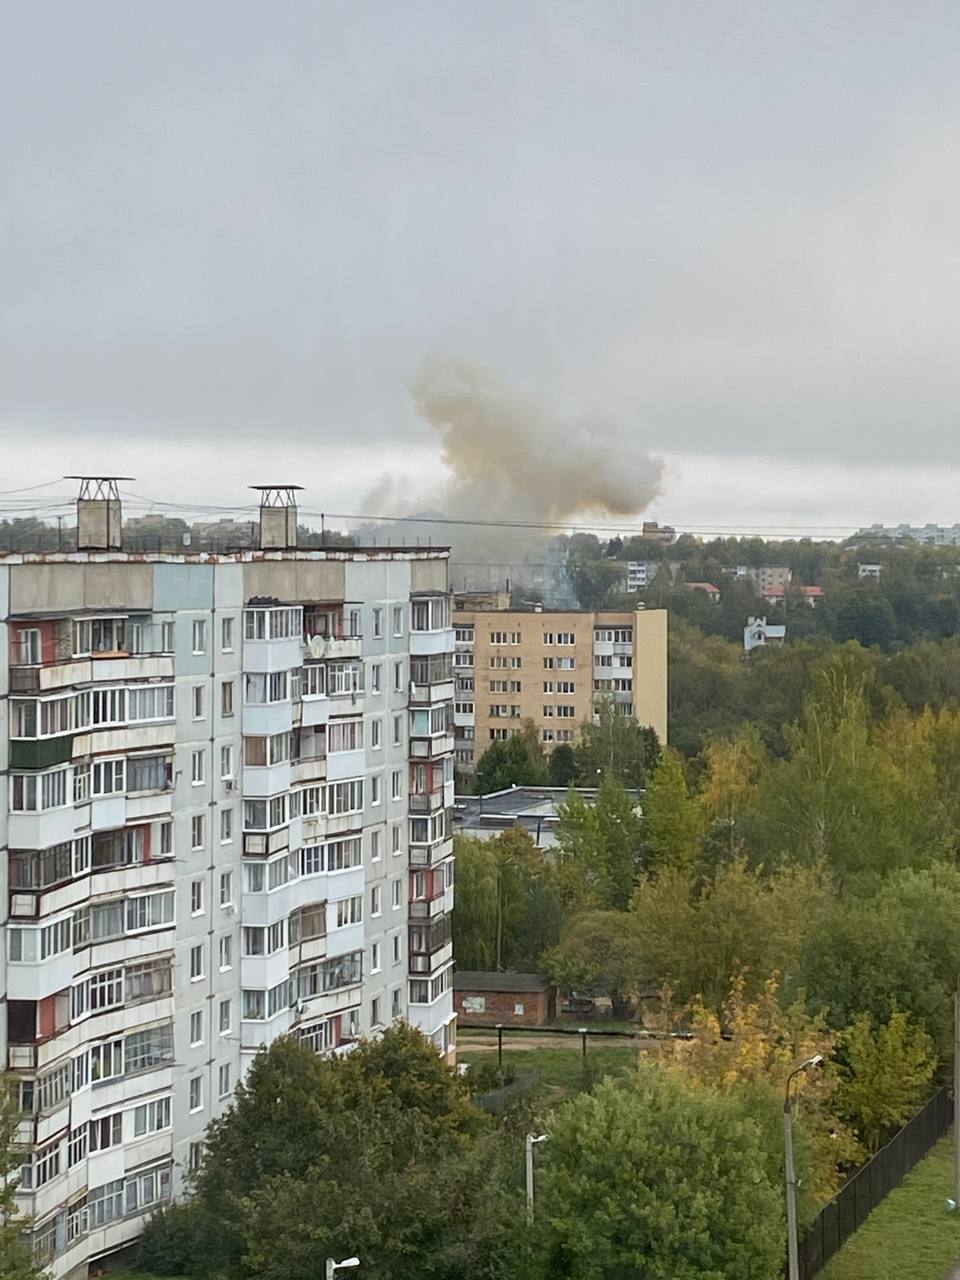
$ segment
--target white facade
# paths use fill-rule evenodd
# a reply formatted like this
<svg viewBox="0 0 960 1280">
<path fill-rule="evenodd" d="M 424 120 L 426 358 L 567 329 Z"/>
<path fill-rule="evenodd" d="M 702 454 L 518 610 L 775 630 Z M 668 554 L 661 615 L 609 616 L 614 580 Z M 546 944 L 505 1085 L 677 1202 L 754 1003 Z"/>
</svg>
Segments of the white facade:
<svg viewBox="0 0 960 1280">
<path fill-rule="evenodd" d="M 754 649 L 769 644 L 782 644 L 785 638 L 786 629 L 785 625 L 768 624 L 765 617 L 749 617 L 744 630 L 744 650 L 748 653 Z"/>
<path fill-rule="evenodd" d="M 0 1047 L 20 1094 L 21 1209 L 32 1218 L 36 1252 L 58 1277 L 137 1237 L 146 1215 L 179 1191 L 185 1171 L 199 1159 L 204 1128 L 225 1106 L 258 1047 L 289 1031 L 322 1052 L 346 1052 L 353 1040 L 405 1017 L 423 1029 L 446 1055 L 455 1048 L 450 917 L 452 907 L 453 673 L 446 554 L 437 550 L 357 551 L 339 549 L 170 557 L 103 552 L 0 557 L 0 769 L 8 774 L 0 807 L 3 1010 Z"/>
<path fill-rule="evenodd" d="M 879 563 L 858 563 L 858 579 L 866 579 L 879 580 L 882 572 L 882 565 Z"/>
<path fill-rule="evenodd" d="M 750 582 L 759 595 L 775 587 L 787 587 L 792 581 L 792 570 L 785 566 L 752 566 L 740 565 L 735 568 L 734 575 L 736 579 Z"/>
</svg>

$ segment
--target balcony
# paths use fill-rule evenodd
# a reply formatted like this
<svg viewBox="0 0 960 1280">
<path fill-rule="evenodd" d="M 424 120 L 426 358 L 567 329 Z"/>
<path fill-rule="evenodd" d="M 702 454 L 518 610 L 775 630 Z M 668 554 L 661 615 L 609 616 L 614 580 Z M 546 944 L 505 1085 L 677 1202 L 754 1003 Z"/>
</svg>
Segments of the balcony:
<svg viewBox="0 0 960 1280">
<path fill-rule="evenodd" d="M 453 852 L 453 836 L 448 836 L 435 843 L 431 844 L 411 844 L 409 848 L 409 864 L 414 867 L 429 867 L 438 864 L 451 856 Z"/>
<path fill-rule="evenodd" d="M 7 1064 L 9 1070 L 35 1070 L 37 1066 L 37 1043 L 8 1043 Z"/>
<path fill-rule="evenodd" d="M 361 635 L 342 635 L 326 636 L 318 634 L 305 637 L 303 648 L 303 656 L 306 661 L 358 659 L 361 657 L 362 639 Z"/>
<path fill-rule="evenodd" d="M 454 748 L 454 739 L 451 731 L 438 736 L 427 738 L 410 737 L 410 757 L 417 760 L 430 760 L 439 759 L 452 753 Z"/>
<path fill-rule="evenodd" d="M 444 790 L 440 789 L 424 793 L 410 793 L 409 798 L 409 809 L 412 814 L 432 814 L 438 812 L 444 808 Z"/>
<path fill-rule="evenodd" d="M 72 758 L 74 738 L 72 733 L 57 736 L 33 739 L 11 739 L 9 751 L 9 766 L 15 769 L 44 769 L 69 762 Z"/>
<path fill-rule="evenodd" d="M 453 945 L 452 940 L 448 938 L 428 953 L 418 953 L 410 952 L 409 957 L 409 973 L 414 974 L 430 974 L 442 968 L 453 959 Z"/>
<path fill-rule="evenodd" d="M 324 754 L 319 756 L 301 758 L 292 762 L 291 771 L 291 781 L 293 785 L 326 780 L 327 774 L 327 758 Z"/>
<path fill-rule="evenodd" d="M 434 892 L 430 898 L 412 900 L 409 904 L 409 919 L 414 920 L 432 920 L 444 914 L 445 890 L 441 888 Z"/>
<path fill-rule="evenodd" d="M 412 682 L 410 686 L 409 699 L 409 705 L 432 705 L 452 701 L 454 697 L 454 682 L 452 676 L 443 679 L 426 683 Z"/>
</svg>

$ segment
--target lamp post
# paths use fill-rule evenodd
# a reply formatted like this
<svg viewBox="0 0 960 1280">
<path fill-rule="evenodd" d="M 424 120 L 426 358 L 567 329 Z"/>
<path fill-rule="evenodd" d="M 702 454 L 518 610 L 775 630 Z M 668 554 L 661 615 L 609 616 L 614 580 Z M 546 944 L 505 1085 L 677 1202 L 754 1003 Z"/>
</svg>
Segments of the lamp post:
<svg viewBox="0 0 960 1280">
<path fill-rule="evenodd" d="M 954 1203 L 960 1206 L 960 974 L 958 974 L 954 997 L 954 1072 L 953 1076 L 954 1130 Z"/>
<path fill-rule="evenodd" d="M 528 1133 L 525 1138 L 526 1199 L 526 1220 L 528 1228 L 533 1225 L 534 1217 L 534 1174 L 533 1151 L 534 1145 L 545 1142 L 549 1135 L 535 1135 Z"/>
<path fill-rule="evenodd" d="M 785 1168 L 788 1236 L 788 1280 L 800 1280 L 798 1249 L 796 1189 L 797 1185 L 794 1161 L 791 1102 L 791 1086 L 795 1077 L 805 1071 L 820 1064 L 823 1060 L 823 1054 L 816 1054 L 802 1063 L 788 1075 L 785 1088 L 783 1115 L 785 1154 Z"/>
<path fill-rule="evenodd" d="M 354 1268 L 360 1265 L 360 1260 L 356 1257 L 351 1257 L 338 1262 L 331 1258 L 326 1259 L 325 1270 L 325 1280 L 334 1280 L 335 1274 L 339 1270 Z"/>
</svg>

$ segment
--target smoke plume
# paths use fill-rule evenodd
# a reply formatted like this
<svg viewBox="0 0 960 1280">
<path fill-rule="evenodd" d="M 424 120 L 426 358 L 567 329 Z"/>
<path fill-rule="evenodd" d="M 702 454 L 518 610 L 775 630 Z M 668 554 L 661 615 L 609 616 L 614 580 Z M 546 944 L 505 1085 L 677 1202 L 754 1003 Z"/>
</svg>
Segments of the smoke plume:
<svg viewBox="0 0 960 1280">
<path fill-rule="evenodd" d="M 412 494 L 385 477 L 365 499 L 366 509 L 408 514 L 440 513 L 456 519 L 561 525 L 583 518 L 638 515 L 658 494 L 663 476 L 663 461 L 642 449 L 636 439 L 596 417 L 570 417 L 557 413 L 538 397 L 510 385 L 494 371 L 467 359 L 435 356 L 424 361 L 409 386 L 418 413 L 439 433 L 442 458 L 450 477 L 438 491 Z M 408 529 L 410 536 L 422 534 L 452 544 L 453 574 L 485 564 L 504 567 L 544 555 L 554 533 L 538 530 L 426 525 Z M 460 578 L 479 578 L 476 573 L 459 573 Z"/>
</svg>

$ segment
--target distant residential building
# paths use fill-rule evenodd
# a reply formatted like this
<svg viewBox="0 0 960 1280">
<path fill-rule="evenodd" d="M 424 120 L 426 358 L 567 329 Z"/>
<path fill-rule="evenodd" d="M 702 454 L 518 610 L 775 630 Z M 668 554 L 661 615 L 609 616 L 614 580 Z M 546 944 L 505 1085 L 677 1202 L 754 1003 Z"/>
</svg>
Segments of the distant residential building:
<svg viewBox="0 0 960 1280">
<path fill-rule="evenodd" d="M 880 563 L 858 563 L 858 579 L 866 579 L 879 580 L 881 576 L 882 566 Z"/>
<path fill-rule="evenodd" d="M 744 631 L 744 650 L 748 653 L 757 648 L 772 644 L 781 645 L 784 641 L 787 627 L 783 624 L 768 624 L 766 617 L 757 617 L 749 616 Z"/>
<path fill-rule="evenodd" d="M 813 608 L 819 605 L 825 597 L 824 589 L 819 586 L 811 586 L 799 585 L 790 587 L 790 594 L 803 599 L 808 606 Z M 773 586 L 760 593 L 767 602 L 775 605 L 784 603 L 788 590 L 782 586 Z"/>
<path fill-rule="evenodd" d="M 491 589 L 486 591 L 477 590 L 473 591 L 464 590 L 453 593 L 453 605 L 454 611 L 469 610 L 489 610 L 508 609 L 510 605 L 510 590 Z"/>
<path fill-rule="evenodd" d="M 466 1025 L 539 1026 L 552 1021 L 556 1016 L 556 989 L 547 975 L 535 973 L 457 971 L 454 975 L 454 1008 L 462 1011 L 461 1021 Z"/>
<path fill-rule="evenodd" d="M 931 523 L 921 526 L 913 526 L 903 523 L 893 526 L 886 526 L 876 524 L 857 530 L 857 536 L 861 538 L 895 540 L 910 540 L 932 545 L 955 546 L 960 545 L 960 523 L 949 526 L 942 526 Z"/>
<path fill-rule="evenodd" d="M 661 570 L 665 569 L 669 572 L 671 580 L 675 582 L 681 567 L 679 563 L 661 560 L 651 561 L 628 561 L 626 565 L 627 573 L 626 589 L 628 593 L 635 593 L 644 591 L 651 586 L 657 575 Z"/>
<path fill-rule="evenodd" d="M 737 580 L 749 581 L 759 595 L 775 586 L 786 587 L 792 581 L 792 570 L 785 566 L 753 566 L 739 565 L 734 571 L 734 575 Z"/>
<path fill-rule="evenodd" d="M 688 582 L 684 584 L 688 590 L 699 591 L 705 594 L 710 599 L 712 603 L 719 603 L 721 596 L 720 589 L 713 584 L 708 582 Z"/>
<path fill-rule="evenodd" d="M 665 525 L 661 526 L 655 521 L 644 521 L 642 528 L 642 538 L 667 544 L 671 544 L 676 541 L 677 534 L 674 527 Z"/>
<path fill-rule="evenodd" d="M 473 766 L 492 741 L 505 740 L 522 729 L 525 721 L 532 721 L 544 748 L 578 741 L 580 724 L 593 718 L 597 698 L 611 695 L 622 713 L 635 716 L 643 725 L 651 725 L 663 740 L 666 734 L 667 664 L 667 611 L 639 609 L 633 612 L 535 610 L 461 610 L 455 613 L 455 760 L 465 767 Z"/>
</svg>

